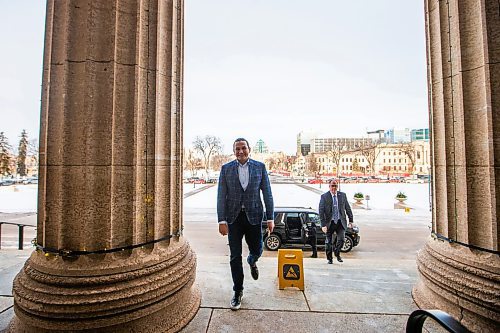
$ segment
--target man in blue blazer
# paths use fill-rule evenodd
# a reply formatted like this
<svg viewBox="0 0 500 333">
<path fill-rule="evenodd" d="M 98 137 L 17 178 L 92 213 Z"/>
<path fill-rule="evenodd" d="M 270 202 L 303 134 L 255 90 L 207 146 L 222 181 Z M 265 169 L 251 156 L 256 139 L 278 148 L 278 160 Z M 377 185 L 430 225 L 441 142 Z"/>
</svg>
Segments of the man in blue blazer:
<svg viewBox="0 0 500 333">
<path fill-rule="evenodd" d="M 218 186 L 217 209 L 219 228 L 219 233 L 224 236 L 228 235 L 230 251 L 230 263 L 234 294 L 230 304 L 232 310 L 240 309 L 243 292 L 243 282 L 244 278 L 242 260 L 242 240 L 244 236 L 249 248 L 249 254 L 246 260 L 250 266 L 252 278 L 257 281 L 259 274 L 256 263 L 262 253 L 263 247 L 261 223 L 266 217 L 269 231 L 272 232 L 274 227 L 274 210 L 273 199 L 268 175 L 264 164 L 249 158 L 250 148 L 247 140 L 243 138 L 237 138 L 233 144 L 233 149 L 236 159 L 222 166 Z M 261 190 L 266 210 L 265 215 L 260 195 Z"/>
<path fill-rule="evenodd" d="M 353 215 L 345 193 L 343 192 L 337 191 L 338 185 L 337 180 L 331 180 L 329 183 L 329 191 L 321 195 L 319 206 L 319 213 L 321 222 L 322 230 L 326 235 L 325 246 L 326 244 L 326 253 L 328 264 L 332 264 L 332 249 L 338 262 L 344 262 L 340 256 L 340 250 L 344 244 L 345 232 L 347 229 L 347 216 L 349 220 L 349 226 L 352 227 L 353 219 Z M 333 236 L 334 232 L 337 235 L 335 244 L 332 243 L 334 239 Z"/>
</svg>

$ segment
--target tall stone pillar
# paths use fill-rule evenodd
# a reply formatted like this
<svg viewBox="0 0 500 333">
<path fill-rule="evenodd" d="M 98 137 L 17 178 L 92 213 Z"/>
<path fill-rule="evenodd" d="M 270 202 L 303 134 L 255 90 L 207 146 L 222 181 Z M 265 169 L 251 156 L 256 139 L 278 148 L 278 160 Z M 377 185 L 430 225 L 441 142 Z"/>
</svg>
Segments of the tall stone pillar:
<svg viewBox="0 0 500 333">
<path fill-rule="evenodd" d="M 434 235 L 419 253 L 417 260 L 419 279 L 413 291 L 415 302 L 422 308 L 437 308 L 448 312 L 473 332 L 500 332 L 500 266 L 499 253 L 500 169 L 500 10 L 498 1 L 425 0 L 426 18 L 429 100 L 433 156 L 433 220 L 432 227 Z"/>
<path fill-rule="evenodd" d="M 183 0 L 49 0 L 47 6 L 42 95 L 37 243 L 41 246 L 28 260 L 14 282 L 15 316 L 9 329 L 15 332 L 91 331 L 96 332 L 166 332 L 177 331 L 188 323 L 198 310 L 201 294 L 194 286 L 196 259 L 186 240 L 182 236 L 182 173 L 183 37 Z"/>
</svg>

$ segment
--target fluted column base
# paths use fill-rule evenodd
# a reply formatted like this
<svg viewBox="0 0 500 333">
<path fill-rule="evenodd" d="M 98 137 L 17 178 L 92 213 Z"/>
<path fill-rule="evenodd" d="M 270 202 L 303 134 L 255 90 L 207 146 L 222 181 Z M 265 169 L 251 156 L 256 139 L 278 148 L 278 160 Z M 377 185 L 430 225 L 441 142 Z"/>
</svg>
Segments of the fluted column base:
<svg viewBox="0 0 500 333">
<path fill-rule="evenodd" d="M 500 260 L 497 255 L 476 251 L 472 251 L 465 247 L 430 238 L 425 246 L 419 253 L 417 257 L 417 265 L 419 273 L 419 280 L 413 289 L 413 297 L 416 304 L 422 309 L 439 309 L 448 313 L 473 332 L 500 332 Z"/>
<path fill-rule="evenodd" d="M 23 269 L 15 278 L 13 287 L 15 316 L 10 325 L 10 332 L 65 332 L 69 331 L 116 332 L 175 332 L 187 325 L 197 312 L 201 299 L 201 293 L 194 285 L 196 266 L 196 258 L 188 243 L 181 239 L 163 247 L 158 246 L 153 249 L 138 249 L 129 254 L 123 253 L 91 258 L 84 256 L 73 260 L 60 257 L 46 257 L 43 253 L 35 252 L 26 263 Z M 92 261 L 96 265 L 89 265 Z"/>
</svg>

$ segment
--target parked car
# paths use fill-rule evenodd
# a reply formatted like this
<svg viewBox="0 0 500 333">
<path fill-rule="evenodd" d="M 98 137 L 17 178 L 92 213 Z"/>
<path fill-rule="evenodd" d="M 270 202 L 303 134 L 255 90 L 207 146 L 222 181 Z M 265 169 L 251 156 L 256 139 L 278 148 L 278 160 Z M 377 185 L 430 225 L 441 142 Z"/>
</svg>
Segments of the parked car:
<svg viewBox="0 0 500 333">
<path fill-rule="evenodd" d="M 324 247 L 326 236 L 322 231 L 319 215 L 314 209 L 301 207 L 275 207 L 274 216 L 275 227 L 272 233 L 268 234 L 267 223 L 262 223 L 262 230 L 266 249 L 274 251 L 286 246 L 304 246 L 306 242 L 306 238 L 304 232 L 304 226 L 309 221 L 315 222 L 316 226 L 317 243 L 318 247 Z M 358 245 L 360 240 L 359 231 L 359 227 L 354 226 L 346 231 L 344 244 L 341 250 L 343 252 L 347 252 L 351 251 L 353 247 Z"/>
<path fill-rule="evenodd" d="M 308 183 L 311 184 L 321 184 L 323 182 L 322 179 L 318 178 L 314 178 L 316 179 L 312 179 L 308 180 Z"/>
<path fill-rule="evenodd" d="M 192 177 L 187 179 L 189 183 L 200 184 L 204 184 L 206 183 L 205 179 L 204 179 L 197 177 Z"/>
<path fill-rule="evenodd" d="M 14 179 L 2 179 L 4 180 L 0 180 L 0 186 L 7 186 L 16 184 L 16 180 Z"/>
<path fill-rule="evenodd" d="M 28 178 L 24 180 L 23 179 L 23 184 L 38 184 L 38 178 L 36 177 L 30 177 Z"/>
<path fill-rule="evenodd" d="M 403 180 L 407 183 L 414 184 L 424 183 L 424 181 L 423 179 L 416 176 L 417 175 L 413 175 L 408 177 Z"/>
</svg>

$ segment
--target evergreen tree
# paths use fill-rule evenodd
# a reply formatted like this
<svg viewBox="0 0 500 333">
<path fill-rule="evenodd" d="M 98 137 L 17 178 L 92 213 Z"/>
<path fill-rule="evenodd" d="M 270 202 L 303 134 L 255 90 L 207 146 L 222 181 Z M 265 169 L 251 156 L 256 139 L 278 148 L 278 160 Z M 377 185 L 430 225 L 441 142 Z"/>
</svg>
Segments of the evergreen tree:
<svg viewBox="0 0 500 333">
<path fill-rule="evenodd" d="M 359 164 L 357 159 L 356 157 L 353 161 L 352 165 L 352 169 L 354 172 L 358 172 L 360 169 Z"/>
<path fill-rule="evenodd" d="M 7 137 L 4 134 L 4 132 L 0 132 L 0 175 L 6 176 L 7 175 L 11 175 L 10 165 L 11 159 L 10 150 L 11 152 L 11 146 L 9 145 Z"/>
<path fill-rule="evenodd" d="M 28 136 L 26 130 L 23 129 L 19 143 L 18 149 L 17 164 L 17 172 L 18 176 L 26 176 L 27 174 L 26 161 L 28 146 Z"/>
</svg>

